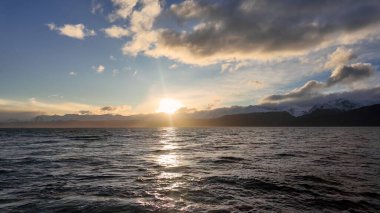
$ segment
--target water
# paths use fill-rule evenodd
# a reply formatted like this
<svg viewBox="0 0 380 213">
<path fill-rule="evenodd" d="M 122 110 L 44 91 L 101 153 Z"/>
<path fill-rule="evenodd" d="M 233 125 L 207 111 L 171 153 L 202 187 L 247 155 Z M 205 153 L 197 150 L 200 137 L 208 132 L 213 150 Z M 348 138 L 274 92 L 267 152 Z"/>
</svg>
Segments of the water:
<svg viewBox="0 0 380 213">
<path fill-rule="evenodd" d="M 357 212 L 380 212 L 380 128 L 160 128 L 152 129 L 0 129 L 0 212 L 61 212 L 74 211 L 97 212 L 252 212 L 319 212 L 323 211 L 332 212 L 340 211 Z"/>
</svg>

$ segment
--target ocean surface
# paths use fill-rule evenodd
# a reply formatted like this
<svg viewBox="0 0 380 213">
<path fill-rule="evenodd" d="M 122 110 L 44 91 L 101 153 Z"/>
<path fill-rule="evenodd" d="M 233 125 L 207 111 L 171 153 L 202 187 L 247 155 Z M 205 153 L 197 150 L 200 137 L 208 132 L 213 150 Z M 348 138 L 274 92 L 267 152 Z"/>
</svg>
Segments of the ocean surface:
<svg viewBox="0 0 380 213">
<path fill-rule="evenodd" d="M 0 129 L 0 212 L 210 212 L 380 212 L 380 128 L 290 128 L 167 128 L 145 129 Z"/>
</svg>

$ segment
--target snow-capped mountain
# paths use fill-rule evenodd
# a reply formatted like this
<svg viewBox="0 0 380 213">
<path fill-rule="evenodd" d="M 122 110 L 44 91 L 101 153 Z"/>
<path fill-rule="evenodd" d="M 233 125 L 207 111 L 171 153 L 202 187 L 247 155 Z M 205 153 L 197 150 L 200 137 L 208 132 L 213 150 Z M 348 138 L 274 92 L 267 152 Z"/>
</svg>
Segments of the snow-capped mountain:
<svg viewBox="0 0 380 213">
<path fill-rule="evenodd" d="M 312 112 L 319 109 L 327 109 L 341 111 L 346 111 L 358 108 L 364 105 L 360 104 L 344 99 L 335 99 L 337 100 L 332 100 L 322 104 L 317 104 L 312 107 L 309 111 L 310 112 Z"/>
<path fill-rule="evenodd" d="M 324 103 L 320 103 L 313 105 L 308 106 L 288 105 L 276 105 L 278 106 L 261 105 L 239 106 L 228 107 L 202 111 L 198 111 L 193 113 L 186 114 L 185 117 L 187 118 L 200 119 L 204 119 L 217 118 L 226 115 L 242 114 L 253 113 L 272 112 L 276 112 L 285 111 L 296 117 L 302 116 L 303 115 L 308 114 L 318 109 L 334 109 L 340 111 L 346 111 L 358 108 L 364 106 L 363 104 L 359 104 L 345 99 L 336 99 Z"/>
</svg>

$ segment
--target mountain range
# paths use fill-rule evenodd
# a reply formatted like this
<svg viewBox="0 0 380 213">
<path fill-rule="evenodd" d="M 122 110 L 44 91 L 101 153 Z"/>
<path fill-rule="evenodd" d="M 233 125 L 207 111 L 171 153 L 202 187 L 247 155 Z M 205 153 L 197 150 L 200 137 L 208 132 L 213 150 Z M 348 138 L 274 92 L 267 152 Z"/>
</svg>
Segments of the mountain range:
<svg viewBox="0 0 380 213">
<path fill-rule="evenodd" d="M 21 122 L 13 121 L 0 123 L 0 127 L 105 127 L 150 127 L 173 126 L 380 126 L 380 104 L 367 105 L 355 103 L 351 101 L 343 99 L 337 99 L 325 103 L 317 104 L 310 106 L 292 106 L 282 105 L 274 106 L 267 105 L 234 106 L 226 108 L 219 108 L 211 110 L 197 111 L 188 113 L 181 111 L 173 115 L 169 115 L 161 113 L 136 115 L 126 116 L 109 114 L 97 115 L 83 115 L 77 114 L 55 115 L 41 115 L 28 122 Z"/>
<path fill-rule="evenodd" d="M 316 110 L 321 109 L 331 109 L 341 111 L 346 111 L 358 108 L 364 105 L 344 99 L 336 99 L 328 102 L 311 106 L 302 106 L 280 105 L 275 106 L 273 105 L 258 105 L 240 106 L 236 106 L 212 109 L 213 110 L 206 110 L 191 112 L 184 112 L 180 110 L 176 113 L 176 117 L 180 117 L 183 119 L 213 119 L 228 115 L 271 112 L 287 112 L 293 116 L 297 117 L 311 113 Z M 95 115 L 87 114 L 83 115 L 79 114 L 53 115 L 42 115 L 35 117 L 33 121 L 38 122 L 67 121 L 111 121 L 109 120 L 117 121 L 136 120 L 153 119 L 162 115 L 156 113 L 154 114 L 143 114 L 127 116 L 109 114 Z"/>
</svg>

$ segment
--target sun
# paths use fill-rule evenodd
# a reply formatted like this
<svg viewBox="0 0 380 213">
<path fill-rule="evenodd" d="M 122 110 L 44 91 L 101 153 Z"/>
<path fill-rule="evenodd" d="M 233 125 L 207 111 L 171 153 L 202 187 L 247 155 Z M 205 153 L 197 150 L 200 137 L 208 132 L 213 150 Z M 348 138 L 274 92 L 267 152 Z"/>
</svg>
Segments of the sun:
<svg viewBox="0 0 380 213">
<path fill-rule="evenodd" d="M 173 114 L 174 113 L 183 106 L 180 101 L 173 99 L 167 98 L 165 98 L 160 100 L 159 106 L 157 110 L 157 112 L 165 113 L 169 114 Z"/>
</svg>

